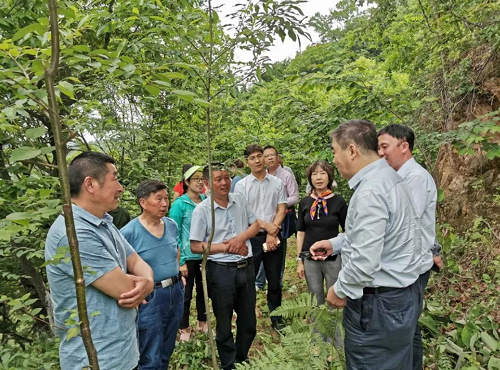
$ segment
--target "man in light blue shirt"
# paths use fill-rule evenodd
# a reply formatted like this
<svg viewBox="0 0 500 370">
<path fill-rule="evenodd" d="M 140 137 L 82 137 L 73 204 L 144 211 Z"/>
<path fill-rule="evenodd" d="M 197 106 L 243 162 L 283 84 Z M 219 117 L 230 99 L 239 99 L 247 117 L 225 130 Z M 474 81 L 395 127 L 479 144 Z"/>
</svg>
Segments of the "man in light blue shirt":
<svg viewBox="0 0 500 370">
<path fill-rule="evenodd" d="M 213 182 L 213 199 L 215 219 L 215 227 L 206 269 L 208 289 L 212 302 L 213 310 L 217 320 L 216 329 L 216 342 L 222 369 L 233 369 L 235 363 L 241 363 L 247 361 L 248 352 L 256 334 L 255 300 L 256 300 L 254 267 L 252 261 L 252 251 L 249 239 L 259 231 L 257 220 L 244 198 L 238 194 L 229 194 L 231 182 L 228 171 L 220 164 L 213 164 L 212 176 Z M 212 230 L 211 205 L 211 196 L 196 207 L 192 215 L 190 235 L 192 253 L 203 253 Z M 237 335 L 235 343 L 232 331 L 233 310 L 237 315 Z M 209 176 L 209 170 L 207 166 L 203 172 L 206 187 L 210 187 Z"/>
<path fill-rule="evenodd" d="M 283 182 L 278 178 L 266 172 L 262 146 L 251 144 L 244 150 L 244 155 L 251 173 L 239 182 L 235 188 L 235 192 L 244 196 L 252 211 L 257 218 L 261 230 L 251 241 L 255 272 L 256 276 L 262 261 L 268 282 L 267 302 L 270 313 L 281 305 L 282 295 L 282 288 L 280 284 L 284 250 L 280 244 L 281 240 L 280 229 L 286 213 L 287 199 Z M 283 326 L 281 316 L 270 316 L 273 329 L 280 330 Z"/>
<path fill-rule="evenodd" d="M 439 251 L 434 248 L 436 237 L 435 225 L 436 221 L 435 213 L 437 198 L 437 190 L 434 180 L 428 171 L 415 161 L 412 155 L 415 137 L 413 132 L 409 127 L 397 124 L 382 128 L 378 134 L 379 155 L 387 160 L 388 164 L 404 179 L 411 191 L 421 223 L 422 233 L 422 255 L 420 275 L 419 279 L 420 285 L 420 306 L 421 308 L 425 290 L 430 274 L 430 270 L 435 262 L 440 269 L 442 262 Z M 419 324 L 417 324 L 414 341 L 413 366 L 414 370 L 422 369 L 423 355 L 423 349 Z"/>
<path fill-rule="evenodd" d="M 117 172 L 113 158 L 99 152 L 84 152 L 76 157 L 68 167 L 68 171 L 72 200 L 72 206 L 80 254 L 81 263 L 84 268 L 85 292 L 92 337 L 97 353 L 99 363 L 101 370 L 130 370 L 136 368 L 139 358 L 136 330 L 137 307 L 153 289 L 154 281 L 152 270 L 137 254 L 113 224 L 111 216 L 107 213 L 117 207 L 123 188 L 117 179 Z M 47 265 L 47 274 L 54 306 L 54 320 L 57 333 L 60 338 L 59 356 L 62 370 L 79 370 L 90 365 L 81 335 L 67 340 L 67 331 L 72 325 L 66 324 L 72 312 L 77 310 L 77 303 L 73 268 L 71 262 L 57 261 L 54 255 L 63 253 L 60 248 L 65 248 L 69 245 L 63 216 L 61 214 L 55 221 L 48 233 L 45 248 L 45 261 L 53 261 Z"/>
<path fill-rule="evenodd" d="M 330 240 L 317 242 L 310 249 L 315 258 L 322 258 L 340 246 L 342 251 L 342 267 L 337 282 L 329 289 L 327 300 L 332 307 L 344 307 L 345 349 L 347 369 L 408 370 L 412 368 L 413 338 L 418 316 L 418 280 L 421 264 L 421 231 L 416 209 L 406 183 L 377 153 L 377 133 L 374 124 L 365 120 L 353 120 L 341 124 L 331 135 L 334 163 L 343 177 L 349 180 L 349 186 L 355 190 L 349 204 L 345 233 Z"/>
<path fill-rule="evenodd" d="M 169 360 L 174 350 L 177 331 L 184 309 L 184 285 L 180 276 L 178 259 L 179 251 L 177 246 L 178 228 L 175 221 L 165 216 L 169 205 L 167 188 L 165 184 L 156 180 L 145 180 L 140 183 L 136 190 L 136 196 L 142 212 L 140 216 L 135 218 L 120 230 L 123 235 L 143 260 L 152 267 L 155 278 L 155 290 L 145 299 L 148 303 L 140 306 L 138 324 L 140 356 L 139 365 L 141 370 L 163 370 L 169 368 Z"/>
</svg>

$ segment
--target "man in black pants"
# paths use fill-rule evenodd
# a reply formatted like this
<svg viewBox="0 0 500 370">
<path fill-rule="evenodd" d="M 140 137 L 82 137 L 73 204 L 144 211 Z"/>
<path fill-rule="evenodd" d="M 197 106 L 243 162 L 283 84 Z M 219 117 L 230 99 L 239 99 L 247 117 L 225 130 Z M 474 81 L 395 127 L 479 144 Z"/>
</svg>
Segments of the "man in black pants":
<svg viewBox="0 0 500 370">
<path fill-rule="evenodd" d="M 211 298 L 213 310 L 217 320 L 216 331 L 216 341 L 222 369 L 233 369 L 235 363 L 240 363 L 246 361 L 248 352 L 256 333 L 256 324 L 255 307 L 256 295 L 254 286 L 255 282 L 255 275 L 252 260 L 252 251 L 249 240 L 258 232 L 259 226 L 254 215 L 243 197 L 237 194 L 230 194 L 231 181 L 228 170 L 219 165 L 212 170 L 213 186 L 213 197 L 215 217 L 215 229 L 207 265 L 207 279 L 209 294 Z M 192 253 L 202 253 L 207 246 L 207 241 L 211 231 L 211 200 L 210 196 L 196 207 L 192 216 L 190 235 Z M 233 310 L 237 315 L 237 335 L 235 343 L 232 332 L 232 324 Z M 203 171 L 205 186 L 210 187 L 208 179 L 208 166 Z"/>
<path fill-rule="evenodd" d="M 419 278 L 421 266 L 421 225 L 410 191 L 406 183 L 389 165 L 385 159 L 379 159 L 377 134 L 374 123 L 364 120 L 353 120 L 341 124 L 331 134 L 334 163 L 343 177 L 349 180 L 349 186 L 355 190 L 350 202 L 347 215 L 345 232 L 332 239 L 316 242 L 310 249 L 316 259 L 342 251 L 342 267 L 337 281 L 328 291 L 327 302 L 335 308 L 344 307 L 345 350 L 347 370 L 411 370 L 413 357 L 413 339 L 419 313 Z"/>
<path fill-rule="evenodd" d="M 280 280 L 283 261 L 283 249 L 280 245 L 280 227 L 285 216 L 287 200 L 283 183 L 280 179 L 266 173 L 262 147 L 255 145 L 249 145 L 244 153 L 248 165 L 252 173 L 239 181 L 235 188 L 235 193 L 243 195 L 258 220 L 260 231 L 251 241 L 255 270 L 256 275 L 262 261 L 268 282 L 268 288 L 267 301 L 270 313 L 281 305 L 282 291 Z M 283 327 L 280 317 L 272 316 L 271 321 L 274 329 L 279 330 Z"/>
</svg>

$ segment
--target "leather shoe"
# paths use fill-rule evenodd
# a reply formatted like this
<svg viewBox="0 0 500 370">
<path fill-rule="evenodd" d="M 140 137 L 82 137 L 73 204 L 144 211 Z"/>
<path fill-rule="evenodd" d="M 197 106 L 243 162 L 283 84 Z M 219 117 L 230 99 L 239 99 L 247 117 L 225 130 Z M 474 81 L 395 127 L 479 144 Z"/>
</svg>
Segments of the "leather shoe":
<svg viewBox="0 0 500 370">
<path fill-rule="evenodd" d="M 275 320 L 277 321 L 272 321 L 271 325 L 273 329 L 277 331 L 277 332 L 281 332 L 284 328 L 285 326 L 282 321 L 283 320 Z"/>
</svg>

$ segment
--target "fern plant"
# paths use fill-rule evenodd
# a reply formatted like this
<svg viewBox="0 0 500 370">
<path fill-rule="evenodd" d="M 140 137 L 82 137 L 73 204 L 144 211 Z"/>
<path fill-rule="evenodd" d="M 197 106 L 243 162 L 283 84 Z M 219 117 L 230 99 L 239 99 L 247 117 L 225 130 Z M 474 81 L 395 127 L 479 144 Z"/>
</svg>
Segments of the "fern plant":
<svg viewBox="0 0 500 370">
<path fill-rule="evenodd" d="M 341 318 L 339 311 L 333 311 L 324 305 L 318 307 L 315 301 L 311 299 L 309 293 L 303 293 L 293 300 L 283 301 L 281 307 L 273 311 L 272 315 L 280 316 L 290 323 L 282 332 L 281 343 L 266 343 L 262 351 L 248 363 L 238 365 L 236 369 L 245 369 L 262 370 L 271 368 L 281 370 L 286 370 L 298 367 L 303 367 L 306 363 L 308 369 L 345 369 L 345 362 L 343 350 L 335 347 L 333 343 L 329 343 L 323 338 L 331 338 L 340 324 Z"/>
</svg>

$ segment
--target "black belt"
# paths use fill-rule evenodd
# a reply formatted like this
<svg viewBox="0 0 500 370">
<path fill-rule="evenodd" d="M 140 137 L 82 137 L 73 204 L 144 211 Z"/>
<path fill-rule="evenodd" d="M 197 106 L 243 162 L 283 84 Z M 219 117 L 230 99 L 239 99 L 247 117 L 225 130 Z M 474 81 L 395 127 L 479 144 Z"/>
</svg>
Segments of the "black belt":
<svg viewBox="0 0 500 370">
<path fill-rule="evenodd" d="M 267 232 L 265 231 L 260 231 L 255 235 L 261 237 L 263 236 L 266 236 L 267 234 Z"/>
<path fill-rule="evenodd" d="M 226 262 L 209 260 L 208 262 L 211 262 L 216 264 L 225 266 L 230 267 L 234 267 L 239 269 L 241 268 L 245 268 L 250 265 L 252 261 L 252 257 L 236 262 Z"/>
<path fill-rule="evenodd" d="M 179 273 L 179 274 L 170 278 L 168 278 L 159 282 L 155 282 L 155 287 L 161 287 L 166 288 L 175 284 L 181 281 L 181 273 Z"/>
<path fill-rule="evenodd" d="M 364 295 L 369 294 L 376 294 L 385 293 L 401 289 L 405 289 L 404 288 L 386 287 L 376 287 L 378 288 L 370 287 L 367 287 L 363 288 L 363 293 Z"/>
</svg>

